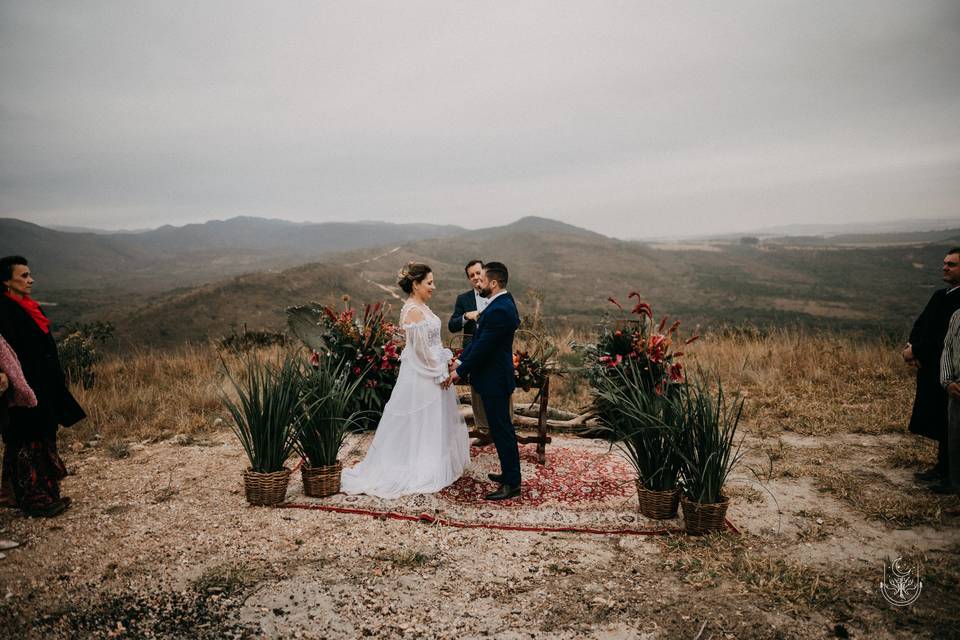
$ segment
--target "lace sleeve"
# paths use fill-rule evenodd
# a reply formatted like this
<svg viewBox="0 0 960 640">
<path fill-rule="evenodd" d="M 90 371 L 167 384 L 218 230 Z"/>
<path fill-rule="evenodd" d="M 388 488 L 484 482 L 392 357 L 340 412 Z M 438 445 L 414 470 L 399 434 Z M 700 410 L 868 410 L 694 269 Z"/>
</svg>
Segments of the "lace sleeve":
<svg viewBox="0 0 960 640">
<path fill-rule="evenodd" d="M 414 308 L 401 313 L 401 320 L 406 338 L 406 344 L 400 358 L 405 365 L 411 367 L 420 374 L 429 377 L 438 384 L 444 381 L 448 376 L 447 360 L 444 360 L 444 350 L 437 350 L 431 346 L 429 320 L 424 318 L 423 313 Z"/>
</svg>

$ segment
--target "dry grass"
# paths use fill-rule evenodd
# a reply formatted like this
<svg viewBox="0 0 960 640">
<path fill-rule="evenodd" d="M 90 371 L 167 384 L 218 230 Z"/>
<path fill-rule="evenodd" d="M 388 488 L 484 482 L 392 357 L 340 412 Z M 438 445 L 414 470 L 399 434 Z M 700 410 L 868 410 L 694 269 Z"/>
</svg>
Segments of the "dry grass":
<svg viewBox="0 0 960 640">
<path fill-rule="evenodd" d="M 691 349 L 691 362 L 714 375 L 719 375 L 726 385 L 740 388 L 748 398 L 749 420 L 760 432 L 773 433 L 785 430 L 804 435 L 822 435 L 839 432 L 872 434 L 904 431 L 912 402 L 914 373 L 901 362 L 897 348 L 882 341 L 865 341 L 832 334 L 811 334 L 785 329 L 763 334 L 707 335 Z"/>
<path fill-rule="evenodd" d="M 725 532 L 702 537 L 670 536 L 659 540 L 665 557 L 664 568 L 680 573 L 683 581 L 697 588 L 716 587 L 724 580 L 733 580 L 744 592 L 761 594 L 789 610 L 804 606 L 821 606 L 837 602 L 842 592 L 843 581 L 820 568 L 794 560 L 787 560 L 772 555 L 769 542 L 747 535 L 732 535 Z"/>
<path fill-rule="evenodd" d="M 75 386 L 73 392 L 89 417 L 73 428 L 62 431 L 64 439 L 86 441 L 99 437 L 108 442 L 166 438 L 178 433 L 191 434 L 212 428 L 214 420 L 223 414 L 220 392 L 221 385 L 216 353 L 210 348 L 199 346 L 181 347 L 171 352 L 149 351 L 109 358 L 96 366 L 97 383 L 90 390 Z"/>
<path fill-rule="evenodd" d="M 880 341 L 866 342 L 831 334 L 808 335 L 801 332 L 784 330 L 763 334 L 707 335 L 686 349 L 688 369 L 700 369 L 711 376 L 719 375 L 729 389 L 739 389 L 747 396 L 748 424 L 762 435 L 789 431 L 805 435 L 821 435 L 840 432 L 869 434 L 904 431 L 913 396 L 912 372 L 899 362 L 896 350 Z M 194 434 L 211 428 L 215 419 L 223 415 L 220 392 L 221 378 L 217 354 L 210 346 L 184 346 L 169 352 L 149 351 L 112 357 L 96 366 L 97 383 L 92 389 L 75 388 L 75 394 L 90 416 L 74 430 L 76 439 L 88 440 L 96 433 L 106 440 L 115 437 L 124 439 L 168 437 L 174 434 Z M 563 329 L 550 336 L 550 341 L 560 348 L 557 357 L 565 373 L 551 380 L 551 408 L 580 413 L 590 404 L 590 388 L 580 368 L 579 355 L 571 345 L 593 342 L 595 334 Z M 536 394 L 517 393 L 517 405 L 531 401 Z"/>
<path fill-rule="evenodd" d="M 885 462 L 888 466 L 900 468 L 925 469 L 933 466 L 936 462 L 937 446 L 932 440 L 917 438 L 899 447 L 892 448 L 887 454 Z"/>
<path fill-rule="evenodd" d="M 830 333 L 810 333 L 789 329 L 764 332 L 743 331 L 707 334 L 684 349 L 687 371 L 701 371 L 709 377 L 719 377 L 727 388 L 740 390 L 748 399 L 747 418 L 753 429 L 768 434 L 789 431 L 804 435 L 823 435 L 839 432 L 874 434 L 905 431 L 913 394 L 913 372 L 902 363 L 897 348 L 881 340 L 868 341 Z M 579 355 L 571 345 L 595 342 L 596 334 L 564 328 L 554 332 L 548 340 L 559 348 L 557 359 L 565 371 L 563 376 L 551 381 L 551 407 L 576 412 L 583 410 L 590 404 L 590 389 L 580 368 Z"/>
<path fill-rule="evenodd" d="M 876 468 L 890 467 L 889 459 L 897 454 L 889 453 L 884 456 L 884 460 L 874 463 L 873 456 L 877 453 L 869 447 L 836 443 L 813 447 L 788 447 L 778 440 L 778 445 L 771 448 L 775 453 L 767 453 L 773 458 L 771 478 L 813 478 L 816 487 L 822 492 L 830 494 L 848 504 L 866 517 L 897 527 L 907 527 L 917 525 L 939 525 L 943 523 L 943 510 L 956 505 L 957 497 L 941 496 L 892 482 L 881 472 L 868 470 L 870 465 Z M 925 462 L 913 468 L 923 468 Z"/>
<path fill-rule="evenodd" d="M 882 474 L 871 472 L 848 473 L 832 468 L 825 468 L 813 474 L 820 490 L 830 493 L 850 504 L 869 518 L 882 521 L 894 526 L 907 527 L 918 525 L 938 525 L 942 523 L 944 508 L 956 505 L 956 498 L 952 496 L 942 496 L 914 490 L 903 490 L 888 483 Z"/>
</svg>

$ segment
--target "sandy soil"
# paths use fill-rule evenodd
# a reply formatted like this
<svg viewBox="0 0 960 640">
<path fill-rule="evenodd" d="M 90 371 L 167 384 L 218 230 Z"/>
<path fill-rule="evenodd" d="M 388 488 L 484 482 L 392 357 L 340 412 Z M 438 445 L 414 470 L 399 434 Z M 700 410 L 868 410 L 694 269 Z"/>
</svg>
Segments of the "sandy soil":
<svg viewBox="0 0 960 640">
<path fill-rule="evenodd" d="M 74 499 L 73 509 L 54 519 L 28 519 L 11 509 L 0 513 L 0 536 L 23 543 L 0 561 L 0 636 L 12 638 L 160 637 L 165 638 L 295 637 L 304 638 L 406 637 L 411 638 L 871 638 L 958 637 L 958 517 L 944 513 L 931 522 L 905 527 L 867 516 L 849 500 L 824 490 L 816 475 L 792 477 L 771 472 L 763 485 L 744 469 L 732 486 L 730 517 L 743 532 L 709 537 L 632 537 L 469 530 L 310 511 L 247 507 L 239 480 L 246 461 L 230 433 L 223 430 L 198 439 L 182 436 L 161 442 L 134 445 L 128 458 L 114 459 L 106 447 L 78 444 L 64 455 L 73 474 L 63 486 Z M 776 466 L 821 465 L 853 476 L 868 467 L 900 492 L 928 495 L 913 483 L 911 469 L 884 466 L 886 451 L 913 441 L 902 435 L 854 435 L 819 438 L 784 435 L 778 444 Z M 924 558 L 925 589 L 916 605 L 900 610 L 885 603 L 879 592 L 884 557 L 905 554 Z M 770 470 L 770 443 L 750 436 L 748 465 Z M 952 497 L 942 503 L 948 510 L 957 504 Z"/>
</svg>

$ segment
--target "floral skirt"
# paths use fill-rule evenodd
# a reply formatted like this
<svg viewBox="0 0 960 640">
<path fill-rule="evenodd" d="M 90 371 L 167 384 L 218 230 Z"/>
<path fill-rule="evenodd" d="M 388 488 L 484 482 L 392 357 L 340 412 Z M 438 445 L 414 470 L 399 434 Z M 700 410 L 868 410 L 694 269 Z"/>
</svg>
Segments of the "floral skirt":
<svg viewBox="0 0 960 640">
<path fill-rule="evenodd" d="M 39 439 L 6 444 L 3 457 L 2 482 L 5 487 L 12 487 L 18 506 L 27 512 L 47 507 L 60 499 L 60 482 L 67 474 L 65 466 L 57 451 L 56 436 Z"/>
</svg>

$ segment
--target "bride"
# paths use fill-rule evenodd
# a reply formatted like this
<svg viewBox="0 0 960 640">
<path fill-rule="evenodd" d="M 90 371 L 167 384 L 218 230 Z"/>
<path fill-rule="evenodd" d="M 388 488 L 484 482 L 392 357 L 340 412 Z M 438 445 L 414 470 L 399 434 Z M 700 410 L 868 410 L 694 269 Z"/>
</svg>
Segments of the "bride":
<svg viewBox="0 0 960 640">
<path fill-rule="evenodd" d="M 400 323 L 406 338 L 397 380 L 365 457 L 360 463 L 342 472 L 341 491 L 350 494 L 366 494 L 383 498 L 395 498 L 403 495 L 436 492 L 458 479 L 469 461 L 469 437 L 465 422 L 459 412 L 456 391 L 452 386 L 444 390 L 441 385 L 448 376 L 448 364 L 453 354 L 441 345 L 441 320 L 426 306 L 435 291 L 434 277 L 429 266 L 411 262 L 400 271 L 398 284 L 409 296 L 401 310 Z"/>
</svg>

